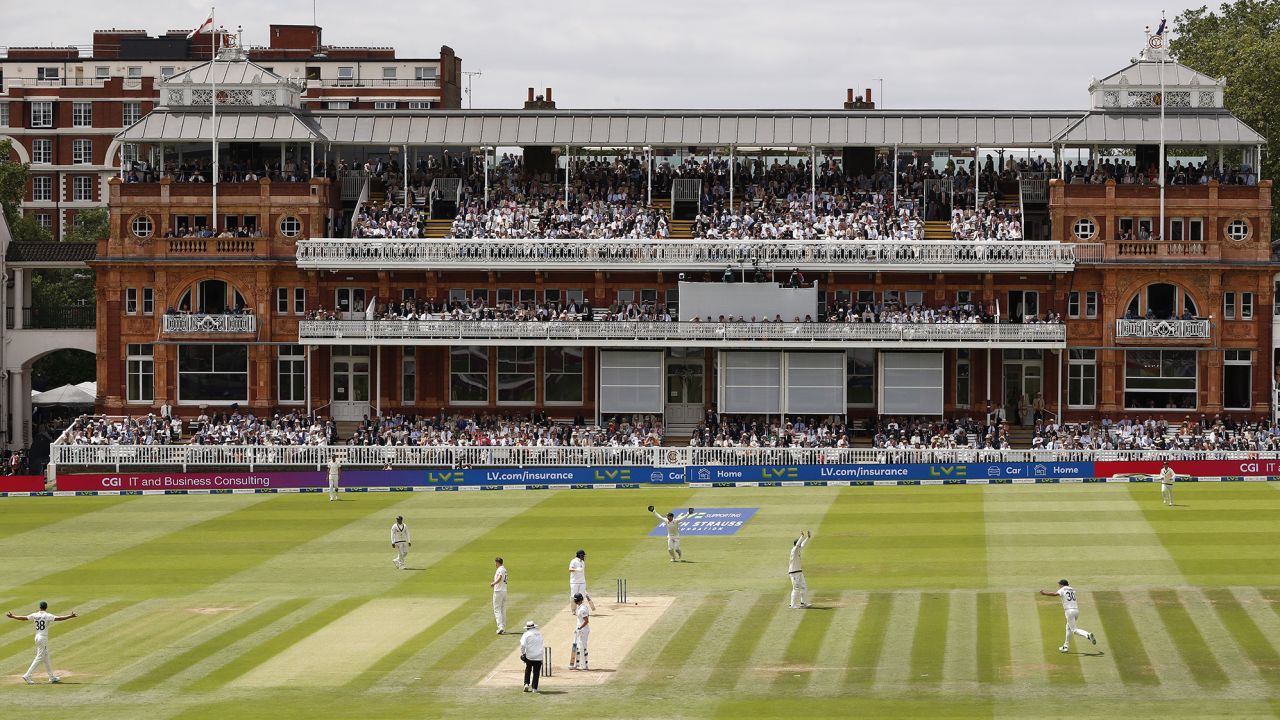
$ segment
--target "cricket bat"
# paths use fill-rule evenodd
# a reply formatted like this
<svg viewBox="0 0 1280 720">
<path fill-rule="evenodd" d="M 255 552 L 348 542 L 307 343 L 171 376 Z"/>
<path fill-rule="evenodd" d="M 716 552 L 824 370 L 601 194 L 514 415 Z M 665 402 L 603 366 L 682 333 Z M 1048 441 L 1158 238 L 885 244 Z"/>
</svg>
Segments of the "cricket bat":
<svg viewBox="0 0 1280 720">
<path fill-rule="evenodd" d="M 586 598 L 590 608 L 593 612 L 597 609 L 593 601 L 591 596 L 587 593 Z"/>
<path fill-rule="evenodd" d="M 576 643 L 573 643 L 571 649 L 571 655 L 567 666 L 572 666 L 576 664 L 577 656 L 577 647 Z"/>
</svg>

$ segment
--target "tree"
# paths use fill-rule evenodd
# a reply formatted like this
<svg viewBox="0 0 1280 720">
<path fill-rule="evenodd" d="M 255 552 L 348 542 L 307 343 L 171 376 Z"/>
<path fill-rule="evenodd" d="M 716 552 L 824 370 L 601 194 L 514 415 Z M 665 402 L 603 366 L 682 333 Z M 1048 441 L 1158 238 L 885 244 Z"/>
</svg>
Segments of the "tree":
<svg viewBox="0 0 1280 720">
<path fill-rule="evenodd" d="M 1226 78 L 1225 107 L 1267 139 L 1280 141 L 1280 86 L 1276 79 L 1280 77 L 1280 0 L 1236 0 L 1221 5 L 1215 13 L 1206 6 L 1185 11 L 1175 19 L 1175 36 L 1169 48 L 1179 62 L 1210 76 Z M 1280 175 L 1280 153 L 1266 153 L 1259 169 L 1261 178 L 1277 179 Z M 1280 216 L 1280 194 L 1273 184 L 1273 227 Z"/>
<path fill-rule="evenodd" d="M 70 227 L 64 235 L 64 241 L 68 242 L 89 243 L 95 243 L 99 240 L 107 238 L 109 234 L 110 220 L 110 214 L 108 210 L 103 208 L 93 208 L 79 211 L 76 215 Z"/>
<path fill-rule="evenodd" d="M 0 140 L 0 206 L 3 210 L 5 219 L 11 227 L 16 224 L 19 214 L 19 206 L 25 194 L 28 182 L 29 165 L 16 162 L 10 159 L 12 148 L 12 141 L 7 140 Z"/>
</svg>

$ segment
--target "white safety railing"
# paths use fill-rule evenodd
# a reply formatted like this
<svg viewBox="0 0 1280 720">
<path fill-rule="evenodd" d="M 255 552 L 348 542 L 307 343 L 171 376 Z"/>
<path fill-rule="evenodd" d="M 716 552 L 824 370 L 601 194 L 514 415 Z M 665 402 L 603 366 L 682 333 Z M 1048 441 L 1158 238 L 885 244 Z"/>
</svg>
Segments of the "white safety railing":
<svg viewBox="0 0 1280 720">
<path fill-rule="evenodd" d="M 51 446 L 51 462 L 60 467 L 182 467 L 322 467 L 337 455 L 346 466 L 377 467 L 385 466 L 459 468 L 492 467 L 579 467 L 602 466 L 659 467 L 757 465 L 890 464 L 917 463 L 1151 461 L 1165 460 L 1278 460 L 1280 453 L 1232 451 L 1133 451 L 933 449 L 905 450 L 805 448 L 582 447 L 351 446 L 109 445 L 66 445 L 61 438 Z"/>
<path fill-rule="evenodd" d="M 178 314 L 174 315 L 164 315 L 162 329 L 165 334 L 208 334 L 231 333 L 251 333 L 256 331 L 256 316 L 249 314 Z"/>
<path fill-rule="evenodd" d="M 1138 320 L 1118 319 L 1116 323 L 1116 338 L 1158 339 L 1209 339 L 1211 335 L 1211 325 L 1209 319 L 1181 320 L 1174 319 L 1164 320 Z"/>
<path fill-rule="evenodd" d="M 403 268 L 514 269 L 542 267 L 560 269 L 636 269 L 641 268 L 722 269 L 727 265 L 758 262 L 761 266 L 813 270 L 917 270 L 989 272 L 994 271 L 1071 271 L 1076 261 L 1076 245 L 1049 241 L 999 241 L 973 242 L 951 241 L 870 242 L 806 240 L 787 241 L 659 240 L 567 240 L 497 239 L 437 240 L 311 239 L 297 243 L 297 265 L 304 269 L 386 269 Z"/>
<path fill-rule="evenodd" d="M 1063 324 L 980 324 L 976 323 L 932 324 L 785 322 L 650 322 L 630 321 L 576 322 L 413 320 L 305 320 L 299 323 L 299 341 L 304 343 L 339 344 L 359 343 L 452 345 L 479 342 L 489 344 L 566 344 L 589 345 L 690 343 L 707 346 L 726 343 L 785 346 L 826 346 L 860 343 L 896 345 L 1017 345 L 1064 346 L 1067 332 Z"/>
</svg>

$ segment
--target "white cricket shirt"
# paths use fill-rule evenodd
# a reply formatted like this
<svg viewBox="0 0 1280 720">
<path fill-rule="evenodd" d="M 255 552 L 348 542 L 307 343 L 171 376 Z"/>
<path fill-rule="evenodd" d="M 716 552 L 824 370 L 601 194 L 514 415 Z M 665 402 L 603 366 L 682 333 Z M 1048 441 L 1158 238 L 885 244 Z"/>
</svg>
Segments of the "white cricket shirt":
<svg viewBox="0 0 1280 720">
<path fill-rule="evenodd" d="M 1166 485 L 1174 483 L 1175 479 L 1175 474 L 1171 468 L 1163 468 L 1160 474 L 1160 480 L 1162 485 Z"/>
<path fill-rule="evenodd" d="M 405 524 L 393 524 L 391 528 L 391 543 L 406 542 L 410 542 L 410 534 Z"/>
<path fill-rule="evenodd" d="M 1063 586 L 1058 589 L 1056 593 L 1061 597 L 1063 608 L 1065 610 L 1078 610 L 1078 605 L 1076 597 L 1076 592 L 1071 586 Z"/>
<path fill-rule="evenodd" d="M 499 566 L 495 572 L 494 580 L 496 583 L 493 587 L 494 592 L 507 592 L 507 586 L 508 572 L 505 566 Z"/>
<path fill-rule="evenodd" d="M 583 559 L 575 557 L 569 563 L 570 579 L 571 583 L 585 584 L 585 563 Z"/>
<path fill-rule="evenodd" d="M 680 530 L 679 528 L 682 518 L 678 518 L 668 521 L 665 516 L 660 514 L 655 511 L 654 514 L 658 517 L 670 538 L 679 538 L 680 534 Z"/>
<path fill-rule="evenodd" d="M 47 641 L 49 628 L 55 620 L 55 615 L 44 611 L 37 611 L 28 615 L 28 619 L 35 625 L 35 639 L 38 641 L 43 640 Z"/>
<path fill-rule="evenodd" d="M 802 550 L 805 542 L 803 540 L 794 544 L 790 552 L 788 571 L 789 573 L 802 572 Z"/>
<path fill-rule="evenodd" d="M 588 629 L 586 628 L 582 628 L 584 621 L 589 618 L 589 610 L 588 605 L 585 601 L 580 603 L 575 611 L 575 614 L 577 618 L 576 629 Z"/>
</svg>

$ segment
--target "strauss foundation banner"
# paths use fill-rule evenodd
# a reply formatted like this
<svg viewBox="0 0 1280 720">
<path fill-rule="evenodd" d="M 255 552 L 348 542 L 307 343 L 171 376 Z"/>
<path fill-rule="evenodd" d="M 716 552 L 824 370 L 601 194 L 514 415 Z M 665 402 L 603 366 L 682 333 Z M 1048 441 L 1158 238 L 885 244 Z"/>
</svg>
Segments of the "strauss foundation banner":
<svg viewBox="0 0 1280 720">
<path fill-rule="evenodd" d="M 114 491 L 173 490 L 297 489 L 325 487 L 327 481 L 325 472 L 206 472 L 208 473 L 92 474 L 58 475 L 56 482 L 58 491 Z"/>
</svg>

